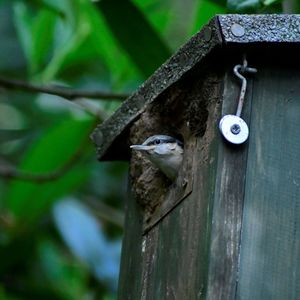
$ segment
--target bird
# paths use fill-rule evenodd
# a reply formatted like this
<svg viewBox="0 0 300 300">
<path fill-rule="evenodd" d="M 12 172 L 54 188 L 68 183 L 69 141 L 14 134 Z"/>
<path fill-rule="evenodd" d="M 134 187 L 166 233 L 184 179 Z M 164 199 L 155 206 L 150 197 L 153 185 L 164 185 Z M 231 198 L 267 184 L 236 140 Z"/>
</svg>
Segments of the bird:
<svg viewBox="0 0 300 300">
<path fill-rule="evenodd" d="M 183 143 L 179 140 L 173 137 L 166 135 L 153 135 L 146 139 L 142 144 L 138 145 L 131 145 L 130 148 L 134 150 L 140 151 L 157 167 L 171 180 L 174 181 L 176 177 L 183 159 Z"/>
</svg>

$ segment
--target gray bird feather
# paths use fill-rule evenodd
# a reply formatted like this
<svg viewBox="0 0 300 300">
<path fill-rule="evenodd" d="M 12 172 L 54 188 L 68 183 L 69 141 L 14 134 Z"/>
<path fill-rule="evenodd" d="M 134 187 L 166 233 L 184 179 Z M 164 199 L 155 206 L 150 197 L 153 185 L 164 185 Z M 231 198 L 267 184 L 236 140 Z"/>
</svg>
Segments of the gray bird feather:
<svg viewBox="0 0 300 300">
<path fill-rule="evenodd" d="M 148 138 L 140 145 L 131 145 L 130 148 L 134 150 L 140 151 L 171 180 L 175 180 L 183 158 L 183 143 L 177 139 L 170 136 L 164 135 L 155 135 Z"/>
</svg>

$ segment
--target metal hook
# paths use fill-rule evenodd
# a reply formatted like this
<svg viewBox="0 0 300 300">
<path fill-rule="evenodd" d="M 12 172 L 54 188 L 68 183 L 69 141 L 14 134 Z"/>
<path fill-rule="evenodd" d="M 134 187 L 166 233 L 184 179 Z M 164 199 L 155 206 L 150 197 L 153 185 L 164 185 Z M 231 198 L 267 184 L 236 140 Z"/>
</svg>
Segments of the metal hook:
<svg viewBox="0 0 300 300">
<path fill-rule="evenodd" d="M 242 85 L 239 98 L 238 105 L 236 113 L 236 116 L 240 117 L 241 115 L 244 102 L 247 85 L 247 81 L 245 77 L 239 72 L 241 72 L 246 73 L 244 72 L 252 73 L 256 73 L 258 69 L 254 68 L 247 67 L 248 63 L 245 57 L 244 57 L 243 61 L 243 65 L 241 65 L 239 64 L 234 67 L 233 71 L 236 76 L 242 81 Z"/>
<path fill-rule="evenodd" d="M 235 115 L 230 114 L 223 116 L 219 123 L 219 128 L 225 139 L 230 142 L 234 144 L 241 144 L 245 142 L 248 138 L 249 134 L 249 129 L 245 121 L 240 117 L 241 115 L 244 102 L 247 85 L 247 81 L 245 77 L 240 73 L 256 73 L 257 69 L 253 68 L 249 68 L 245 55 L 244 54 L 243 61 L 243 65 L 239 64 L 234 67 L 233 70 L 234 73 L 242 82 L 238 103 L 237 110 Z"/>
</svg>

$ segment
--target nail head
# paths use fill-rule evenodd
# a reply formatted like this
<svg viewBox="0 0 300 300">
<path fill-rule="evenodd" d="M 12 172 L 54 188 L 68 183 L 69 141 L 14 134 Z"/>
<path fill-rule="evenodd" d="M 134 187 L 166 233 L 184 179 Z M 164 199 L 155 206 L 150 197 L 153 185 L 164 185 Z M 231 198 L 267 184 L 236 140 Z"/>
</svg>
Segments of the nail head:
<svg viewBox="0 0 300 300">
<path fill-rule="evenodd" d="M 231 31 L 233 35 L 237 37 L 241 37 L 245 34 L 245 30 L 244 27 L 237 23 L 234 23 L 231 27 Z"/>
</svg>

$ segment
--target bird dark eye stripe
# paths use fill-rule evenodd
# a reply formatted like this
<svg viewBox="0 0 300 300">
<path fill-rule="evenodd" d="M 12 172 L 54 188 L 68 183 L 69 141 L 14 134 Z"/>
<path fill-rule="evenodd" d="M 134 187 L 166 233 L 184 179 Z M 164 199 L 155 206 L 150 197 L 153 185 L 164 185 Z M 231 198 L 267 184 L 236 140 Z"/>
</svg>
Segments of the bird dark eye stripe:
<svg viewBox="0 0 300 300">
<path fill-rule="evenodd" d="M 161 143 L 173 143 L 177 142 L 181 147 L 183 147 L 183 143 L 180 141 L 173 138 L 169 138 L 171 139 L 159 139 L 160 144 Z M 153 140 L 155 141 L 151 141 L 151 142 L 147 144 L 149 145 L 153 145 L 157 144 L 157 142 L 158 140 Z"/>
<path fill-rule="evenodd" d="M 138 145 L 131 145 L 130 148 L 134 150 L 140 151 L 157 167 L 170 179 L 173 181 L 176 178 L 178 171 L 183 159 L 183 146 L 182 142 L 170 136 L 162 135 L 154 135 L 145 140 L 142 144 Z"/>
<path fill-rule="evenodd" d="M 183 149 L 184 145 L 183 142 L 179 141 L 177 141 L 178 145 L 182 147 Z"/>
</svg>

